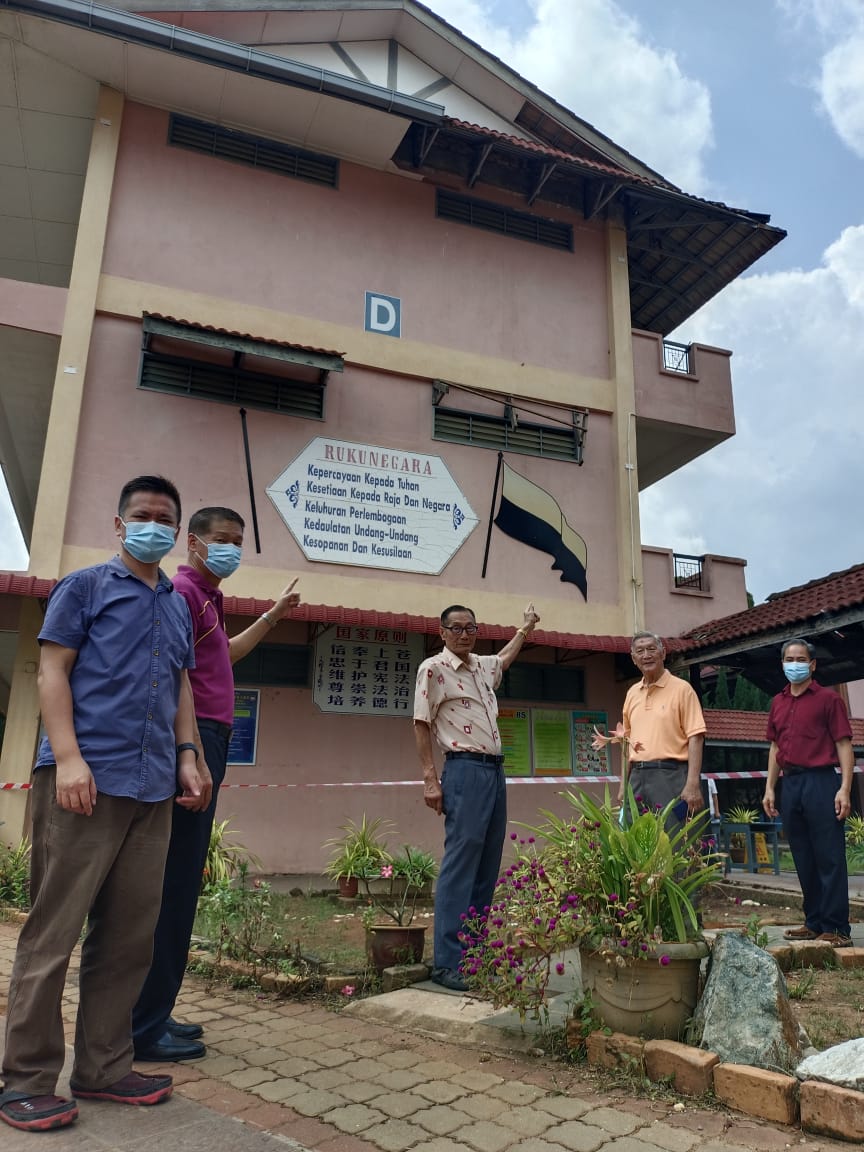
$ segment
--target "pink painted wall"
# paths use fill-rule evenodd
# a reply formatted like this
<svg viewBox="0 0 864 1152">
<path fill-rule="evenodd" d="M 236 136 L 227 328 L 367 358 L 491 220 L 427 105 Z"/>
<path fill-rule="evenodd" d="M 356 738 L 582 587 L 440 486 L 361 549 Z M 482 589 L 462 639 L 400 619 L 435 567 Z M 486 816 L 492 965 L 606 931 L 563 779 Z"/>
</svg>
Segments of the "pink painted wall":
<svg viewBox="0 0 864 1152">
<path fill-rule="evenodd" d="M 162 471 L 178 484 L 187 510 L 207 504 L 229 504 L 246 516 L 250 513 L 240 419 L 233 406 L 139 390 L 136 386 L 141 340 L 140 322 L 99 315 L 91 347 L 66 539 L 69 544 L 97 547 L 111 546 L 110 521 L 92 514 L 129 476 L 141 471 Z M 430 384 L 354 368 L 329 375 L 324 423 L 249 409 L 248 422 L 263 552 L 260 559 L 249 553 L 248 563 L 316 575 L 321 565 L 308 562 L 264 491 L 312 438 L 321 435 L 441 456 L 481 522 L 438 579 L 439 584 L 460 587 L 479 583 L 497 455 L 492 451 L 433 440 Z M 615 603 L 617 596 L 617 551 L 613 489 L 614 473 L 611 417 L 592 413 L 584 465 L 509 454 L 510 465 L 553 494 L 573 527 L 586 539 L 589 552 L 589 603 Z M 486 585 L 490 591 L 522 593 L 528 587 L 536 598 L 572 600 L 575 632 L 583 630 L 577 618 L 584 601 L 572 585 L 561 583 L 548 555 L 526 547 L 495 531 Z M 380 570 L 374 578 L 383 582 L 418 582 L 418 575 Z M 350 577 L 359 570 L 337 564 L 327 568 Z M 453 407 L 470 402 L 451 392 Z"/>
<path fill-rule="evenodd" d="M 748 607 L 745 580 L 746 561 L 737 558 L 708 555 L 704 558 L 703 575 L 706 591 L 674 587 L 672 550 L 642 546 L 642 552 L 646 627 L 664 636 L 677 636 L 703 623 L 744 610 Z"/>
<path fill-rule="evenodd" d="M 847 688 L 849 703 L 849 712 L 852 717 L 860 718 L 864 717 L 864 681 L 860 680 L 847 684 Z"/>
<path fill-rule="evenodd" d="M 735 430 L 730 360 L 732 352 L 698 344 L 691 347 L 692 375 L 666 371 L 663 367 L 663 353 L 662 338 L 656 334 L 633 329 L 633 352 L 637 415 L 644 419 L 699 429 L 709 429 L 731 435 Z"/>
<path fill-rule="evenodd" d="M 168 114 L 131 103 L 125 109 L 104 261 L 105 273 L 220 296 L 267 308 L 362 327 L 365 290 L 402 297 L 404 338 L 601 378 L 608 376 L 604 229 L 562 209 L 556 214 L 575 225 L 575 252 L 562 252 L 436 219 L 433 186 L 343 162 L 337 191 L 167 146 Z M 509 202 L 486 188 L 477 196 Z"/>
<path fill-rule="evenodd" d="M 67 293 L 67 288 L 32 283 L 0 277 L 0 325 L 55 335 L 61 335 L 65 312 Z"/>
<path fill-rule="evenodd" d="M 256 851 L 265 872 L 320 874 L 328 856 L 321 846 L 349 818 L 357 820 L 365 813 L 391 820 L 399 830 L 393 844 L 409 842 L 440 855 L 443 844 L 443 822 L 424 806 L 419 783 L 393 786 L 392 781 L 420 781 L 412 724 L 408 718 L 342 716 L 319 712 L 308 689 L 263 688 L 261 700 L 257 766 L 229 768 L 227 784 L 262 783 L 298 786 L 272 789 L 224 789 L 219 804 L 219 819 L 229 818 L 241 842 Z M 574 707 L 605 709 L 613 725 L 620 716 L 626 686 L 615 682 L 613 660 L 606 655 L 587 658 L 585 664 L 587 705 L 574 701 Z M 539 807 L 565 812 L 566 804 L 557 794 L 570 785 L 513 783 L 508 789 L 509 819 L 537 823 Z M 306 640 L 299 625 L 283 629 L 293 643 Z M 310 787 L 315 784 L 356 784 L 382 781 L 378 787 Z M 231 631 L 244 627 L 243 620 L 230 623 Z M 603 786 L 589 786 L 596 794 Z"/>
</svg>

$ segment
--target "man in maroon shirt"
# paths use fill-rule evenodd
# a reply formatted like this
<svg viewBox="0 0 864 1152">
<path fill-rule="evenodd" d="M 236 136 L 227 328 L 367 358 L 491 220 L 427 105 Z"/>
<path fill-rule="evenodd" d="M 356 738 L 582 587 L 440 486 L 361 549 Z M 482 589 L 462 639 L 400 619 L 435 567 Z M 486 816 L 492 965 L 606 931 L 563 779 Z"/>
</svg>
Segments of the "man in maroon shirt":
<svg viewBox="0 0 864 1152">
<path fill-rule="evenodd" d="M 806 640 L 789 640 L 782 647 L 782 667 L 789 684 L 772 700 L 766 737 L 771 740 L 763 808 L 768 818 L 776 819 L 775 789 L 779 771 L 783 772 L 781 816 L 802 890 L 805 925 L 784 933 L 791 940 L 821 939 L 839 947 L 851 946 L 844 822 L 850 811 L 854 761 L 850 725 L 845 705 L 838 694 L 817 684 L 812 677 L 815 669 L 814 648 Z M 839 787 L 835 767 L 839 764 L 841 771 Z"/>
<path fill-rule="evenodd" d="M 197 729 L 196 738 L 213 780 L 212 801 L 205 811 L 193 813 L 180 808 L 173 821 L 151 967 L 133 1013 L 133 1032 L 136 1060 L 161 1062 L 194 1059 L 206 1054 L 200 1025 L 177 1023 L 171 1014 L 184 977 L 198 899 L 219 790 L 225 774 L 234 710 L 234 682 L 232 665 L 247 655 L 301 599 L 294 590 L 296 579 L 281 594 L 273 606 L 236 637 L 227 637 L 220 583 L 239 567 L 245 524 L 240 515 L 229 508 L 211 507 L 198 510 L 189 521 L 188 565 L 180 565 L 172 586 L 187 600 L 192 620 L 196 666 L 190 678 Z"/>
</svg>

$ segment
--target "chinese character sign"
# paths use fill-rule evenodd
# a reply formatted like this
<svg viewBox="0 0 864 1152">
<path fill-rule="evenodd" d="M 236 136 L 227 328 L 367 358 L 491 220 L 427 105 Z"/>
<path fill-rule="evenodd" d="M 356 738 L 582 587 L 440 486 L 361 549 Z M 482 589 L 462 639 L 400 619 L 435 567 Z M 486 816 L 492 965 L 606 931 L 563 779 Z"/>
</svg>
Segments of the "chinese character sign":
<svg viewBox="0 0 864 1152">
<path fill-rule="evenodd" d="M 423 637 L 398 629 L 336 625 L 326 629 L 316 640 L 313 696 L 316 704 L 324 712 L 410 717 L 413 712 L 413 696 L 417 670 L 423 657 Z"/>
</svg>

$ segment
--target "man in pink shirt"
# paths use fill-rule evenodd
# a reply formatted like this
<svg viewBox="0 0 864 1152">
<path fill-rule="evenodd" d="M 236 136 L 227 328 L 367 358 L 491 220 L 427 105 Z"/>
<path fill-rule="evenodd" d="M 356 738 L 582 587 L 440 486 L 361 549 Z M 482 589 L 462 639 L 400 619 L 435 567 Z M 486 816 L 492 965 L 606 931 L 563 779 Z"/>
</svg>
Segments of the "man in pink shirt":
<svg viewBox="0 0 864 1152">
<path fill-rule="evenodd" d="M 225 774 L 234 710 L 234 682 L 232 665 L 252 651 L 301 599 L 293 590 L 296 580 L 281 593 L 273 606 L 236 637 L 227 637 L 220 582 L 235 572 L 241 560 L 244 520 L 230 508 L 211 507 L 198 510 L 189 520 L 188 565 L 180 565 L 172 587 L 186 599 L 192 620 L 196 666 L 190 675 L 196 725 L 196 740 L 213 780 L 212 800 L 204 812 L 188 812 L 179 808 L 173 820 L 151 967 L 133 1013 L 133 1032 L 136 1060 L 159 1062 L 195 1059 L 206 1054 L 201 1025 L 178 1023 L 171 1015 L 184 977 L 198 898 L 219 791 Z"/>
<path fill-rule="evenodd" d="M 530 602 L 524 613 L 524 623 L 498 655 L 473 655 L 478 628 L 473 610 L 456 604 L 442 612 L 440 634 L 445 646 L 443 652 L 422 662 L 418 670 L 414 709 L 415 740 L 423 773 L 425 805 L 445 816 L 445 847 L 435 895 L 434 964 L 431 980 L 452 991 L 465 991 L 467 986 L 459 969 L 462 957 L 461 918 L 471 907 L 481 911 L 490 904 L 499 874 L 506 824 L 506 796 L 496 694 L 504 671 L 511 665 L 540 618 Z M 445 765 L 439 782 L 434 761 L 433 736 L 444 753 Z"/>
</svg>

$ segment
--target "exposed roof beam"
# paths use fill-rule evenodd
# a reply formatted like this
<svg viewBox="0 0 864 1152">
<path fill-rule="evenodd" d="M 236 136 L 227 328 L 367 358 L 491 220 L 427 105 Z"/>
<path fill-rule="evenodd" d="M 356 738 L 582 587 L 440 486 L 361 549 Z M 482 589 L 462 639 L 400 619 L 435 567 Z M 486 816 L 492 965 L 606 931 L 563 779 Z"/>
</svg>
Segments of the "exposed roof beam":
<svg viewBox="0 0 864 1152">
<path fill-rule="evenodd" d="M 527 198 L 527 202 L 529 206 L 533 205 L 546 183 L 558 167 L 557 162 L 550 162 L 542 165 L 538 178 L 534 185 L 533 189 Z"/>
<path fill-rule="evenodd" d="M 490 142 L 480 148 L 478 158 L 474 168 L 469 177 L 467 183 L 468 188 L 473 188 L 478 180 L 484 166 L 494 147 L 494 142 Z"/>
<path fill-rule="evenodd" d="M 610 202 L 623 186 L 622 182 L 599 182 L 595 185 L 586 185 L 586 208 L 584 213 L 586 220 L 591 220 Z M 591 189 L 596 187 L 596 192 L 591 196 Z"/>
<path fill-rule="evenodd" d="M 418 168 L 422 167 L 425 163 L 431 150 L 435 143 L 439 133 L 439 128 L 423 125 L 419 133 L 414 134 L 415 151 L 414 166 Z"/>
</svg>

